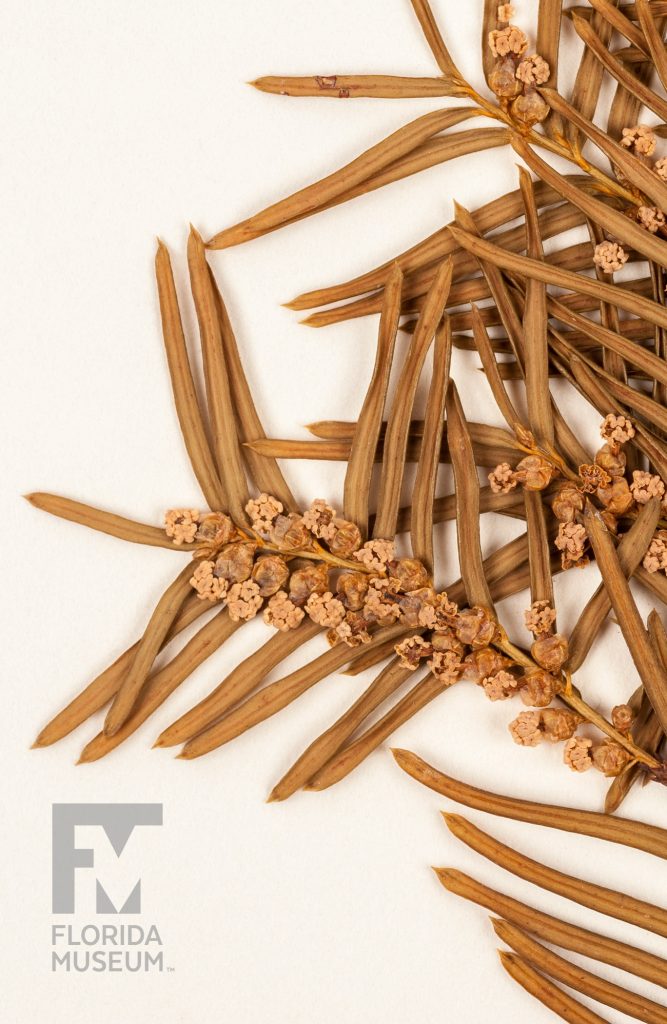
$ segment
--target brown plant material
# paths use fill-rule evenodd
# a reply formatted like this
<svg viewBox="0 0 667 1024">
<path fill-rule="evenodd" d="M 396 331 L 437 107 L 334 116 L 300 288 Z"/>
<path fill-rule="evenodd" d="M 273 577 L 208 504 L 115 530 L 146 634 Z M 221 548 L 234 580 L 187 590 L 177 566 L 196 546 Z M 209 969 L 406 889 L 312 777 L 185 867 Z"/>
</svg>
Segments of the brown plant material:
<svg viewBox="0 0 667 1024">
<path fill-rule="evenodd" d="M 500 951 L 499 955 L 502 965 L 507 972 L 521 987 L 538 1001 L 570 1024 L 607 1024 L 607 1022 L 596 1013 L 589 1009 L 550 981 L 523 959 L 517 955 Z"/>
<path fill-rule="evenodd" d="M 578 878 L 543 865 L 499 842 L 460 816 L 444 813 L 443 817 L 449 830 L 459 839 L 481 855 L 521 878 L 575 902 L 608 916 L 636 925 L 662 936 L 667 936 L 667 910 Z"/>
<path fill-rule="evenodd" d="M 598 813 L 516 799 L 484 791 L 460 782 L 443 774 L 409 751 L 394 749 L 392 753 L 400 767 L 418 781 L 430 788 L 466 806 L 511 819 L 530 822 L 574 833 L 587 835 L 645 851 L 663 859 L 667 859 L 667 831 L 651 825 Z"/>
<path fill-rule="evenodd" d="M 450 868 L 435 868 L 435 873 L 441 883 L 448 891 L 488 909 L 527 932 L 550 943 L 615 967 L 663 987 L 667 981 L 667 961 L 655 955 L 619 941 L 566 922 L 535 909 L 528 905 L 487 887 L 469 876 Z"/>
<path fill-rule="evenodd" d="M 667 1011 L 664 1006 L 605 980 L 591 972 L 576 966 L 531 938 L 527 933 L 503 920 L 492 919 L 492 924 L 498 937 L 536 969 L 582 994 L 649 1024 L 667 1024 Z"/>
</svg>

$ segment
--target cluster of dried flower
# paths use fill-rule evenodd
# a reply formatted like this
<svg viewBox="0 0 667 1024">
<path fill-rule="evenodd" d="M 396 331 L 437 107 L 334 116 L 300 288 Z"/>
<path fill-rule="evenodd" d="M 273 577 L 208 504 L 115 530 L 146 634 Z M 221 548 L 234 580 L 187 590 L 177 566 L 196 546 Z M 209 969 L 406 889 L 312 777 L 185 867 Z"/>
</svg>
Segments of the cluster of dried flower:
<svg viewBox="0 0 667 1024">
<path fill-rule="evenodd" d="M 489 32 L 488 45 L 496 61 L 488 79 L 491 88 L 499 100 L 502 107 L 509 109 L 512 117 L 519 123 L 528 128 L 545 120 L 549 113 L 549 106 L 536 89 L 549 80 L 551 73 L 550 66 L 544 58 L 537 54 L 526 54 L 528 39 L 524 31 L 517 26 L 509 23 L 509 19 L 514 16 L 512 5 L 502 4 L 497 9 L 498 27 Z"/>
<path fill-rule="evenodd" d="M 550 496 L 551 508 L 560 525 L 554 542 L 561 555 L 563 569 L 586 566 L 589 561 L 586 530 L 582 521 L 585 495 L 591 495 L 598 502 L 606 526 L 614 535 L 619 533 L 619 520 L 634 518 L 639 507 L 655 497 L 665 498 L 665 482 L 657 475 L 641 470 L 633 470 L 631 476 L 626 476 L 627 461 L 622 447 L 635 436 L 635 429 L 630 420 L 622 415 L 608 414 L 602 423 L 600 433 L 605 442 L 596 454 L 594 464 L 580 464 L 578 478 L 561 481 Z M 520 483 L 526 490 L 544 490 L 559 477 L 559 466 L 546 453 L 542 456 L 529 456 L 521 460 L 514 469 L 507 463 L 498 464 L 488 475 L 490 486 L 495 493 L 508 493 Z M 643 563 L 648 572 L 654 572 L 667 567 L 667 532 L 659 529 L 648 549 Z"/>
</svg>

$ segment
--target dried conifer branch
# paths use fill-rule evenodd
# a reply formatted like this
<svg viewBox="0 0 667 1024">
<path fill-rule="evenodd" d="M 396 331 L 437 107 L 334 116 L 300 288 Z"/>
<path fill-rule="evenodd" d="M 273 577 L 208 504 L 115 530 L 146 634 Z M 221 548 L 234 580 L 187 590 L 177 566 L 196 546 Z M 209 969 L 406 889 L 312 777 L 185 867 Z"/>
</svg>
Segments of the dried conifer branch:
<svg viewBox="0 0 667 1024">
<path fill-rule="evenodd" d="M 608 23 L 613 29 L 619 32 L 633 45 L 643 51 L 644 59 L 650 55 L 644 35 L 627 15 L 629 5 L 625 5 L 624 10 L 620 10 L 616 5 L 608 0 L 589 0 L 590 4 Z M 582 16 L 584 9 L 569 9 L 568 14 L 572 12 Z"/>
</svg>

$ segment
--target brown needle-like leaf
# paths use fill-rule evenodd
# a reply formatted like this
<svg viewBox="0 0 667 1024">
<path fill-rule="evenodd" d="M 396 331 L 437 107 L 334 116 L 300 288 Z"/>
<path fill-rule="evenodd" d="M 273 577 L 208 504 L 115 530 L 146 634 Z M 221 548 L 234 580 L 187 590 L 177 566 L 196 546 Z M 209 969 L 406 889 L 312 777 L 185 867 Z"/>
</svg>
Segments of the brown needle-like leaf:
<svg viewBox="0 0 667 1024">
<path fill-rule="evenodd" d="M 206 697 L 161 733 L 154 745 L 158 747 L 174 746 L 185 742 L 221 718 L 232 706 L 245 697 L 284 659 L 321 631 L 321 627 L 306 619 L 298 628 L 285 633 L 277 632 L 248 658 L 238 666 Z"/>
<path fill-rule="evenodd" d="M 431 289 L 414 333 L 398 384 L 396 393 L 387 422 L 380 489 L 374 532 L 375 538 L 391 538 L 395 535 L 405 463 L 411 414 L 418 385 L 424 362 L 445 307 L 451 282 L 452 268 L 451 260 L 446 260 L 442 265 Z"/>
<path fill-rule="evenodd" d="M 205 431 L 204 424 L 198 402 L 187 352 L 169 254 L 165 245 L 160 240 L 157 250 L 155 264 L 164 341 L 176 409 L 184 441 L 194 472 L 210 510 L 221 510 L 227 508 L 226 496 L 218 475 Z"/>
<path fill-rule="evenodd" d="M 450 229 L 462 246 L 497 266 L 526 277 L 533 277 L 545 283 L 593 297 L 598 301 L 602 299 L 661 326 L 667 326 L 667 314 L 663 307 L 625 288 L 603 284 L 572 272 L 551 266 L 545 263 L 504 251 L 486 240 L 471 235 L 456 228 Z M 653 238 L 648 232 L 641 232 L 648 237 Z M 635 226 L 626 221 L 630 229 Z M 616 230 L 612 227 L 610 221 L 610 230 Z"/>
<path fill-rule="evenodd" d="M 405 750 L 393 749 L 392 753 L 400 767 L 419 782 L 457 802 L 469 807 L 511 819 L 529 822 L 578 834 L 588 835 L 641 850 L 667 860 L 667 830 L 636 821 L 618 818 L 604 814 L 522 800 L 484 791 L 449 777 L 429 765 L 415 754 Z"/>
<path fill-rule="evenodd" d="M 382 75 L 316 75 L 314 76 L 265 76 L 249 83 L 258 90 L 267 93 L 295 97 L 353 98 L 358 97 L 383 98 L 418 98 L 447 96 L 451 95 L 451 88 L 442 77 L 417 77 Z"/>
<path fill-rule="evenodd" d="M 308 782 L 322 766 L 326 764 L 369 715 L 411 677 L 414 671 L 402 665 L 398 658 L 394 658 L 379 674 L 371 684 L 340 718 L 309 746 L 274 787 L 269 797 L 269 801 L 281 801 L 286 799 Z"/>
<path fill-rule="evenodd" d="M 572 22 L 576 31 L 599 62 L 620 85 L 663 120 L 667 120 L 667 102 L 655 92 L 641 81 L 621 62 L 610 53 L 607 47 L 587 21 L 576 14 L 572 14 Z"/>
<path fill-rule="evenodd" d="M 650 55 L 643 34 L 624 12 L 619 9 L 611 0 L 589 0 L 591 5 L 615 30 L 620 32 L 630 43 L 644 51 L 644 59 Z M 581 14 L 581 10 L 577 10 L 573 13 Z"/>
<path fill-rule="evenodd" d="M 625 893 L 620 893 L 556 870 L 540 863 L 499 842 L 460 816 L 444 813 L 445 824 L 455 836 L 476 852 L 515 875 L 540 887 L 605 915 L 633 924 L 667 938 L 667 910 L 633 897 Z"/>
<path fill-rule="evenodd" d="M 585 116 L 591 119 L 595 116 L 604 77 L 604 68 L 597 60 L 593 52 L 584 46 L 571 97 L 572 105 Z M 613 27 L 598 14 L 594 13 L 592 19 L 592 26 L 604 45 L 609 45 L 613 32 Z M 564 126 L 567 138 L 576 148 L 580 148 L 579 134 L 573 124 L 569 123 Z M 587 7 L 587 14 L 591 13 Z"/>
<path fill-rule="evenodd" d="M 439 30 L 428 0 L 411 0 L 412 5 L 426 39 L 440 69 L 446 81 L 450 82 L 454 89 L 461 83 L 461 76 L 451 57 Z M 452 95 L 459 95 L 455 90 Z M 467 95 L 465 89 L 462 95 Z"/>
<path fill-rule="evenodd" d="M 566 119 L 573 122 L 582 132 L 589 139 L 607 156 L 612 164 L 618 167 L 625 177 L 642 192 L 653 200 L 655 204 L 661 207 L 667 206 L 667 186 L 655 172 L 630 152 L 628 148 L 622 146 L 582 115 L 553 89 L 543 88 L 541 92 L 553 110 L 557 111 Z"/>
<path fill-rule="evenodd" d="M 288 675 L 264 687 L 228 713 L 218 722 L 194 737 L 185 744 L 179 756 L 183 759 L 195 759 L 229 742 L 254 726 L 275 714 L 290 704 L 316 683 L 362 655 L 360 648 L 353 649 L 344 644 L 339 644 Z M 378 630 L 365 650 L 377 649 L 388 642 L 393 643 L 406 631 L 404 624 Z"/>
<path fill-rule="evenodd" d="M 355 740 L 345 747 L 320 769 L 305 788 L 319 791 L 330 787 L 343 779 L 361 763 L 401 726 L 442 693 L 450 687 L 450 682 L 429 674 L 414 685 L 385 715 Z"/>
<path fill-rule="evenodd" d="M 220 335 L 230 382 L 231 392 L 236 416 L 239 441 L 246 442 L 262 438 L 266 436 L 254 402 L 242 364 L 233 328 L 221 294 L 212 272 L 209 267 L 211 282 L 213 288 L 220 327 Z M 275 459 L 261 457 L 249 448 L 244 448 L 244 455 L 252 479 L 260 492 L 265 492 L 279 499 L 287 510 L 296 510 L 296 502 Z"/>
<path fill-rule="evenodd" d="M 667 384 L 667 366 L 663 360 L 648 349 L 614 330 L 593 321 L 568 308 L 560 300 L 549 296 L 548 307 L 551 314 L 564 323 L 579 329 L 605 349 L 616 354 L 647 373 L 651 377 Z M 570 334 L 563 336 L 569 340 Z"/>
<path fill-rule="evenodd" d="M 497 28 L 498 21 L 497 18 L 498 4 L 493 0 L 484 0 L 483 7 L 481 41 L 481 47 L 482 63 L 484 74 L 487 84 L 496 62 L 496 58 L 491 48 L 489 41 L 490 33 Z"/>
<path fill-rule="evenodd" d="M 183 543 L 177 545 L 168 537 L 163 529 L 129 519 L 62 496 L 43 492 L 35 492 L 24 496 L 31 505 L 52 515 L 129 542 L 165 548 L 176 552 L 193 550 L 196 545 Z"/>
<path fill-rule="evenodd" d="M 492 925 L 498 937 L 528 962 L 549 976 L 588 997 L 629 1015 L 648 1024 L 667 1024 L 667 1010 L 664 1006 L 603 979 L 593 973 L 575 965 L 534 940 L 521 929 L 503 920 L 492 919 Z"/>
<path fill-rule="evenodd" d="M 41 747 L 48 746 L 63 738 L 106 705 L 117 692 L 131 665 L 139 644 L 138 640 L 90 683 L 63 709 L 43 728 L 32 747 Z M 183 606 L 165 640 L 165 644 L 202 615 L 209 610 L 193 593 Z"/>
<path fill-rule="evenodd" d="M 609 205 L 575 188 L 561 175 L 535 154 L 533 150 L 515 136 L 512 143 L 514 149 L 539 177 L 551 184 L 567 199 L 580 209 L 596 223 L 604 225 L 608 232 L 616 234 L 628 244 L 650 260 L 654 260 L 661 265 L 666 264 L 667 244 Z M 611 286 L 598 285 L 601 292 L 627 290 Z"/>
<path fill-rule="evenodd" d="M 131 713 L 156 658 L 184 602 L 191 592 L 192 563 L 188 563 L 164 593 L 155 608 L 126 675 L 114 698 L 105 720 L 104 731 L 106 735 L 113 736 L 121 727 Z"/>
<path fill-rule="evenodd" d="M 612 539 L 599 513 L 588 501 L 582 518 L 612 606 L 645 690 L 664 729 L 667 730 L 667 674 L 649 640 L 641 617 L 622 568 Z"/>
<path fill-rule="evenodd" d="M 540 0 L 538 9 L 537 28 L 537 53 L 549 64 L 550 74 L 547 83 L 551 88 L 557 88 L 559 50 L 560 44 L 562 9 L 562 0 Z M 551 115 L 544 124 L 545 132 L 551 136 L 562 134 L 562 127 L 560 119 Z"/>
<path fill-rule="evenodd" d="M 78 763 L 87 763 L 98 760 L 112 751 L 134 733 L 183 681 L 226 641 L 241 624 L 230 619 L 226 609 L 222 609 L 197 633 L 167 665 L 149 678 L 136 703 L 131 714 L 118 731 L 111 735 L 101 732 L 91 740 L 83 750 Z"/>
<path fill-rule="evenodd" d="M 632 734 L 635 742 L 650 753 L 657 754 L 665 737 L 663 730 L 647 697 L 642 687 L 637 691 L 639 695 L 639 709 L 636 717 L 632 725 Z M 614 815 L 635 783 L 642 776 L 640 764 L 630 761 L 624 768 L 618 776 L 613 779 L 609 787 L 605 801 L 605 812 Z"/>
<path fill-rule="evenodd" d="M 569 1024 L 610 1024 L 605 1019 L 576 1000 L 566 992 L 551 982 L 520 957 L 514 954 L 499 951 L 499 958 L 504 969 L 523 989 Z"/>
<path fill-rule="evenodd" d="M 526 931 L 550 943 L 620 969 L 663 987 L 667 984 L 667 961 L 656 955 L 561 920 L 485 886 L 471 877 L 451 868 L 435 868 L 435 873 L 442 885 L 450 892 L 500 915 Z"/>
<path fill-rule="evenodd" d="M 191 288 L 199 327 L 208 410 L 212 434 L 212 442 L 219 476 L 223 483 L 228 499 L 227 511 L 238 524 L 246 521 L 245 507 L 249 497 L 242 456 L 237 433 L 235 410 L 232 401 L 229 373 L 224 354 L 217 308 L 203 242 L 199 234 L 191 226 L 187 252 Z"/>
<path fill-rule="evenodd" d="M 663 87 L 667 89 L 667 55 L 662 34 L 657 25 L 654 18 L 653 7 L 645 0 L 635 0 L 635 9 L 637 13 L 645 41 Z"/>
<path fill-rule="evenodd" d="M 369 500 L 373 468 L 382 423 L 400 313 L 403 274 L 397 264 L 384 291 L 383 307 L 380 320 L 375 363 L 371 379 L 353 436 L 344 485 L 344 514 L 346 519 L 356 523 L 365 537 L 368 530 Z M 441 447 L 438 443 L 438 456 Z"/>
<path fill-rule="evenodd" d="M 457 540 L 461 573 L 464 582 L 468 604 L 493 610 L 493 603 L 484 571 L 479 528 L 479 482 L 469 433 L 455 383 L 451 380 L 447 396 L 446 406 L 448 427 L 448 440 L 454 475 L 457 503 Z"/>
<path fill-rule="evenodd" d="M 566 668 L 573 674 L 581 667 L 596 638 L 611 608 L 611 603 L 608 591 L 604 584 L 600 585 L 581 613 L 569 637 L 569 656 Z M 620 540 L 617 551 L 620 569 L 626 577 L 632 576 L 636 568 L 640 564 L 656 528 L 660 514 L 660 498 L 654 498 L 642 506 L 630 529 Z"/>
<path fill-rule="evenodd" d="M 418 559 L 433 573 L 434 561 L 433 542 L 434 504 L 444 422 L 445 401 L 448 385 L 452 343 L 449 319 L 447 317 L 436 333 L 434 352 L 433 370 L 425 413 L 423 437 L 412 496 L 411 537 L 413 556 Z"/>
<path fill-rule="evenodd" d="M 530 428 L 534 436 L 541 445 L 554 446 L 554 427 L 549 386 L 549 366 L 547 336 L 547 306 L 546 283 L 530 278 L 526 284 L 525 301 L 523 319 L 523 354 L 526 383 L 526 393 Z M 544 254 L 533 184 L 527 171 L 520 169 L 520 186 L 525 208 L 527 255 L 537 261 L 543 260 Z"/>
<path fill-rule="evenodd" d="M 525 429 L 507 391 L 502 380 L 489 335 L 478 307 L 473 303 L 471 307 L 472 326 L 474 343 L 479 355 L 487 380 L 499 409 L 508 425 L 513 432 L 521 429 Z"/>
<path fill-rule="evenodd" d="M 405 275 L 422 267 L 434 264 L 446 256 L 454 253 L 458 248 L 449 231 L 445 226 L 390 261 L 368 272 L 341 284 L 304 293 L 287 304 L 288 308 L 303 310 L 344 300 L 383 287 L 394 263 L 398 263 Z M 482 206 L 475 211 L 475 222 L 479 231 L 485 233 L 501 226 L 520 216 L 523 206 L 520 191 L 515 190 Z M 550 187 L 539 181 L 536 185 L 537 202 L 541 208 L 558 201 L 559 195 Z M 567 178 L 579 187 L 590 188 L 590 181 L 587 176 L 577 175 Z M 542 216 L 548 216 L 548 210 Z"/>
<path fill-rule="evenodd" d="M 217 233 L 207 244 L 209 248 L 221 249 L 253 239 L 278 228 L 297 217 L 313 213 L 345 191 L 358 185 L 396 160 L 409 153 L 417 146 L 446 128 L 449 122 L 449 111 L 434 111 L 419 118 L 400 129 L 334 173 L 280 201 L 235 226 Z"/>
</svg>

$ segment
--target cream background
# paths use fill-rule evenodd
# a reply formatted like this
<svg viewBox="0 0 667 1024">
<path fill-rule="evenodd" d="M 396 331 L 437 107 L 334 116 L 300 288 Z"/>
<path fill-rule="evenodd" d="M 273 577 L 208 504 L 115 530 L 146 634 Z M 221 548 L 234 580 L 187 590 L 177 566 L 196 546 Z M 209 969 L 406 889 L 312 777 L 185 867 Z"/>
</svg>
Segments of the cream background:
<svg viewBox="0 0 667 1024">
<path fill-rule="evenodd" d="M 90 725 L 48 751 L 27 749 L 45 720 L 134 639 L 179 560 L 165 551 L 137 548 L 44 516 L 19 499 L 29 489 L 52 490 L 155 523 L 167 506 L 200 501 L 177 431 L 159 333 L 151 265 L 157 233 L 170 245 L 181 285 L 188 220 L 208 235 L 336 167 L 438 101 L 293 101 L 259 94 L 243 83 L 265 73 L 371 72 L 431 74 L 434 67 L 406 0 L 341 0 L 329 4 L 292 0 L 80 3 L 6 0 L 0 65 L 2 161 L 2 414 L 4 513 L 3 761 L 2 1017 L 13 1024 L 226 1022 L 414 1024 L 552 1019 L 505 976 L 494 952 L 497 943 L 483 912 L 446 895 L 428 867 L 452 864 L 539 906 L 666 954 L 666 943 L 543 894 L 481 861 L 450 838 L 437 813 L 447 802 L 403 776 L 386 750 L 378 752 L 347 782 L 322 795 L 300 794 L 283 806 L 263 803 L 271 786 L 311 739 L 351 702 L 367 680 L 335 677 L 230 747 L 193 764 L 149 748 L 159 730 L 211 688 L 264 633 L 247 629 L 202 669 L 121 751 L 95 766 L 73 767 Z M 349 277 L 408 247 L 450 219 L 452 196 L 471 208 L 515 186 L 514 159 L 497 150 L 426 174 L 241 248 L 213 255 L 268 434 L 307 437 L 302 425 L 320 417 L 355 417 L 371 370 L 376 324 L 371 319 L 311 333 L 279 305 L 299 291 Z M 157 922 L 173 972 L 158 976 L 54 975 L 50 972 L 50 806 L 55 801 L 164 801 L 165 828 L 136 831 L 121 863 L 121 881 L 143 874 L 145 918 Z M 560 766 L 558 750 L 523 751 L 511 744 L 505 726 L 516 709 L 491 704 L 470 686 L 460 686 L 404 727 L 395 740 L 462 778 L 508 792 L 599 809 L 606 784 L 599 776 L 575 777 Z M 474 821 L 534 856 L 653 901 L 665 900 L 665 866 L 641 854 L 470 813 Z M 608 708 L 635 688 L 635 672 L 611 623 L 579 678 L 590 698 Z M 478 4 L 434 4 L 461 63 L 478 80 Z M 287 466 L 299 498 L 340 498 L 342 465 Z M 469 359 L 457 355 L 453 369 L 469 416 L 496 420 L 487 390 Z M 561 630 L 569 629 L 596 582 L 595 572 L 582 572 L 558 582 Z M 654 823 L 666 820 L 664 791 L 635 790 L 625 812 Z M 458 575 L 452 529 L 441 533 L 442 584 Z M 593 446 L 596 417 L 570 398 L 564 407 Z M 486 550 L 516 534 L 517 524 L 485 523 Z M 516 631 L 523 600 L 504 608 L 504 618 Z M 98 871 L 116 867 L 98 842 Z M 526 26 L 535 6 L 521 2 L 518 18 Z M 648 994 L 651 986 L 618 977 Z"/>
</svg>

